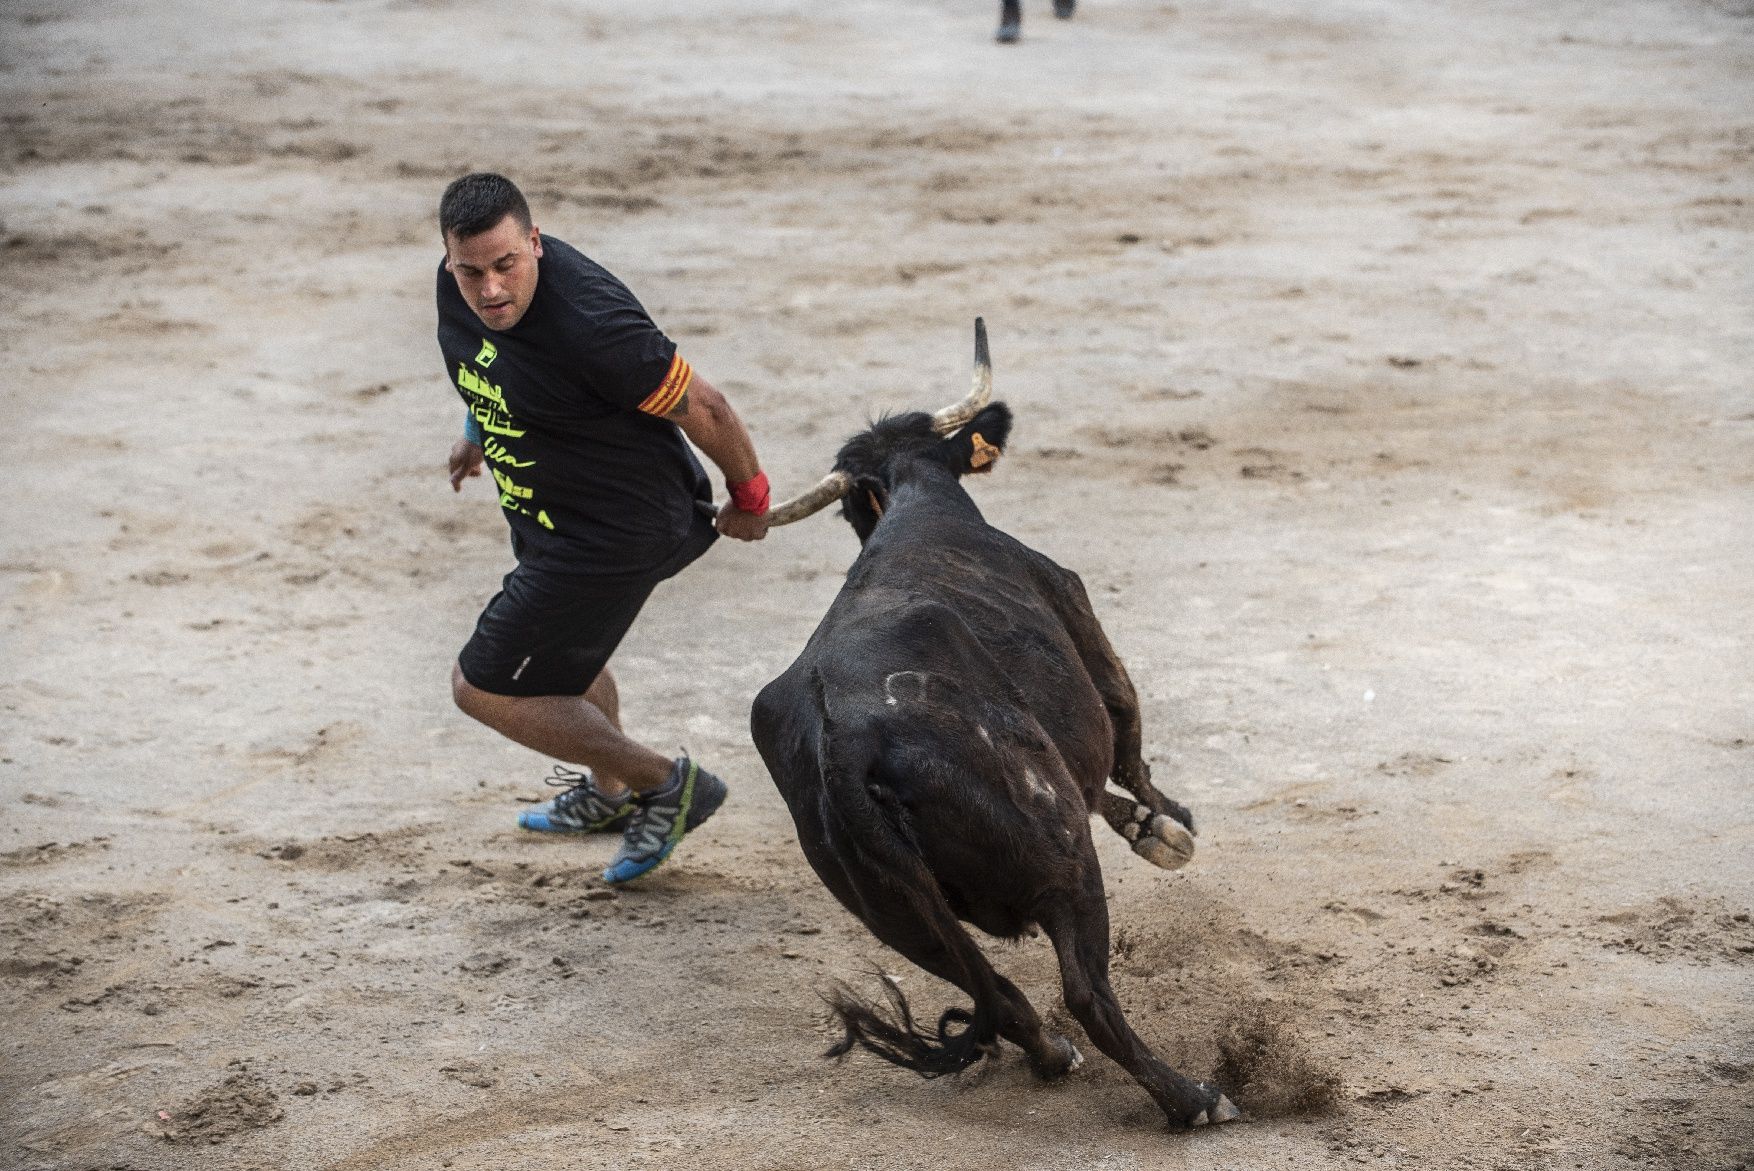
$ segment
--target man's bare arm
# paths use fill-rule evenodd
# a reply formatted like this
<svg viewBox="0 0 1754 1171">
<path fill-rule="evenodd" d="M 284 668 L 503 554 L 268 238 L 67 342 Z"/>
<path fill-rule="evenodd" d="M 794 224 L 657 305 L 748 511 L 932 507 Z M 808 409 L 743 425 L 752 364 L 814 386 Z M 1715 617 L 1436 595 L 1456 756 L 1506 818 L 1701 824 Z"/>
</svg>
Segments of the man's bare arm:
<svg viewBox="0 0 1754 1171">
<path fill-rule="evenodd" d="M 722 393 L 696 371 L 682 398 L 665 417 L 677 424 L 690 441 L 720 469 L 729 485 L 743 484 L 758 475 L 761 469 L 752 441 L 741 420 Z M 728 503 L 721 509 L 717 524 L 719 532 L 745 540 L 762 539 L 767 529 L 766 517 L 745 512 Z"/>
<path fill-rule="evenodd" d="M 729 483 L 742 483 L 754 477 L 760 469 L 753 444 L 742 422 L 723 395 L 696 371 L 687 391 L 666 417 L 676 423 L 693 444 L 719 467 Z"/>
</svg>

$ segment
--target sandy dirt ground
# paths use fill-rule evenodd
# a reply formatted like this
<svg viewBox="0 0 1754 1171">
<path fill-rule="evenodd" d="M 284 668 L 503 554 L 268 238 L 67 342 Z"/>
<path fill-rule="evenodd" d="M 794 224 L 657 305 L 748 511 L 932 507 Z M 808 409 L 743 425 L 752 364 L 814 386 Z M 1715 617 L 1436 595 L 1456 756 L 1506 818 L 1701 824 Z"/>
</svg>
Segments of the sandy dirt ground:
<svg viewBox="0 0 1754 1171">
<path fill-rule="evenodd" d="M 1032 2 L 1022 46 L 993 45 L 994 4 L 919 0 L 543 0 L 498 11 L 456 0 L 12 0 L 0 9 L 0 208 L 8 459 L 0 556 L 0 1166 L 10 1169 L 1033 1168 L 1747 1168 L 1754 1159 L 1754 323 L 1754 7 L 1739 0 L 1092 0 L 1066 24 Z M 965 1000 L 884 950 L 819 887 L 746 735 L 749 700 L 800 649 L 857 548 L 833 514 L 709 556 L 659 592 L 617 659 L 631 730 L 661 748 L 687 747 L 733 783 L 732 801 L 660 872 L 628 891 L 600 885 L 610 842 L 542 839 L 513 828 L 548 764 L 471 724 L 449 704 L 448 665 L 510 560 L 497 507 L 480 481 L 453 497 L 442 466 L 461 419 L 432 340 L 437 193 L 467 167 L 503 168 L 526 186 L 542 226 L 607 263 L 745 413 L 782 493 L 823 473 L 839 441 L 879 410 L 940 406 L 966 389 L 973 317 L 989 321 L 999 393 L 1018 413 L 1010 454 L 973 492 L 990 519 L 1080 572 L 1141 690 L 1157 781 L 1196 810 L 1201 852 L 1183 872 L 1154 871 L 1099 823 L 1118 993 L 1140 1032 L 1191 1075 L 1217 1077 L 1253 1120 L 1183 1135 L 1067 1022 L 1046 940 L 989 945 L 997 962 L 1090 1056 L 1069 1079 L 1037 1084 L 1017 1051 L 972 1075 L 927 1082 L 866 1057 L 829 1064 L 820 990 L 892 970 L 928 1014 Z"/>
</svg>

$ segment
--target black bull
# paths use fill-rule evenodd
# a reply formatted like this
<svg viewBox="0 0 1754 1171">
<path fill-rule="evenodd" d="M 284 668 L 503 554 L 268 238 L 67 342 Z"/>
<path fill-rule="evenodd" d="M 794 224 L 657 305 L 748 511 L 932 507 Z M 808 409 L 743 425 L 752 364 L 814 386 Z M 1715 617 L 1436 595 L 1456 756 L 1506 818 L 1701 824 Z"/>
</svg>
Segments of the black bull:
<svg viewBox="0 0 1754 1171">
<path fill-rule="evenodd" d="M 858 1045 L 927 1076 L 956 1071 L 995 1051 L 999 1036 L 1021 1047 L 1042 1076 L 1064 1074 L 1082 1059 L 1068 1040 L 1049 1031 L 1019 989 L 994 969 L 958 920 L 1011 939 L 1040 926 L 1057 950 L 1066 1005 L 1098 1047 L 1142 1084 L 1176 1127 L 1228 1120 L 1238 1113 L 1216 1088 L 1187 1079 L 1157 1058 L 1127 1024 L 1108 981 L 1109 929 L 1103 885 L 1088 818 L 1095 811 L 1159 865 L 1178 866 L 1192 853 L 1191 816 L 1152 786 L 1142 754 L 1139 703 L 1129 677 L 1099 626 L 1078 576 L 988 524 L 958 480 L 991 465 L 1009 434 L 1011 412 L 996 402 L 947 439 L 938 437 L 924 413 L 887 418 L 845 445 L 835 467 L 851 479 L 842 508 L 864 545 L 837 598 L 797 660 L 757 695 L 752 716 L 753 739 L 794 818 L 805 856 L 832 893 L 884 943 L 974 998 L 973 1012 L 952 1009 L 931 1029 L 918 1027 L 892 983 L 889 1015 L 842 988 L 830 1001 L 848 1030 L 835 1055 Z M 1105 788 L 1111 777 L 1132 799 Z"/>
</svg>

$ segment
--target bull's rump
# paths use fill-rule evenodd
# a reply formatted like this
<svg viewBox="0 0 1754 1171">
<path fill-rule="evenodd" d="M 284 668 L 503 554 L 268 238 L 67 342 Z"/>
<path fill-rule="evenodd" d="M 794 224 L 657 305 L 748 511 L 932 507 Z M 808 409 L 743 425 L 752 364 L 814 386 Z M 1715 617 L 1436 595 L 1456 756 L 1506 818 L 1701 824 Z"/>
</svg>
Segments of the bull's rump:
<svg viewBox="0 0 1754 1171">
<path fill-rule="evenodd" d="M 890 864 L 882 856 L 892 834 L 924 865 L 958 916 L 995 935 L 1012 936 L 1029 927 L 1035 904 L 1078 882 L 1087 859 L 1094 860 L 1089 841 L 1090 780 L 1099 788 L 1109 769 L 1111 734 L 1100 700 L 1062 631 L 1026 612 L 977 628 L 946 602 L 913 592 L 869 588 L 844 591 L 799 659 L 758 695 L 753 720 L 754 739 L 792 813 L 806 857 L 833 894 L 868 923 Z M 1008 876 L 995 888 L 994 873 Z"/>
<path fill-rule="evenodd" d="M 897 700 L 834 705 L 827 721 L 810 721 L 779 736 L 757 735 L 757 743 L 793 816 L 807 861 L 841 902 L 874 928 L 895 898 L 895 884 L 902 875 L 929 876 L 956 916 L 996 936 L 1014 937 L 1031 926 L 1036 905 L 1077 886 L 1090 850 L 1087 801 L 1049 741 L 1027 714 L 953 690 L 928 689 Z M 782 761 L 772 756 L 777 743 L 789 743 L 799 750 Z"/>
</svg>

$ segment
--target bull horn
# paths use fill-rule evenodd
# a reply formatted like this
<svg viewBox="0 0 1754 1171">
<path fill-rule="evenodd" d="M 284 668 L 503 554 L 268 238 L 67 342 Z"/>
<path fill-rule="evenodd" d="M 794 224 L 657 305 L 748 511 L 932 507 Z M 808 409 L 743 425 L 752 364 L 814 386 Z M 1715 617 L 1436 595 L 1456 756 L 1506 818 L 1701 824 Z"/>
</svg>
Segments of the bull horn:
<svg viewBox="0 0 1754 1171">
<path fill-rule="evenodd" d="M 958 404 L 938 410 L 933 417 L 932 429 L 939 435 L 949 435 L 969 423 L 985 406 L 990 398 L 992 387 L 991 363 L 984 321 L 977 317 L 975 324 L 975 365 L 972 389 L 968 396 Z"/>
<path fill-rule="evenodd" d="M 851 478 L 846 473 L 837 471 L 830 473 L 814 486 L 799 495 L 772 508 L 768 515 L 769 527 L 789 524 L 814 514 L 846 495 L 851 486 Z"/>
</svg>

